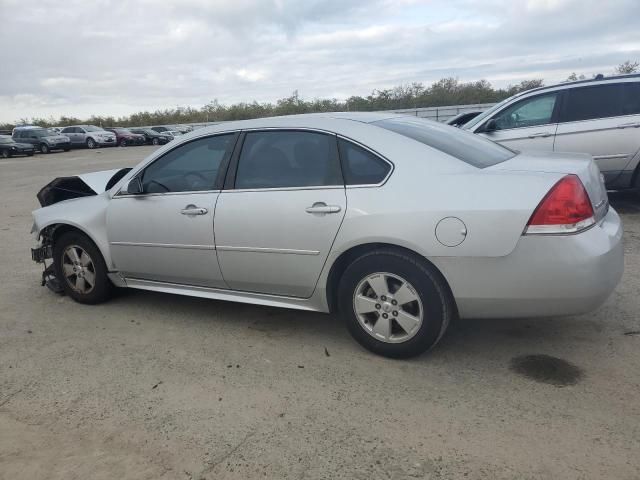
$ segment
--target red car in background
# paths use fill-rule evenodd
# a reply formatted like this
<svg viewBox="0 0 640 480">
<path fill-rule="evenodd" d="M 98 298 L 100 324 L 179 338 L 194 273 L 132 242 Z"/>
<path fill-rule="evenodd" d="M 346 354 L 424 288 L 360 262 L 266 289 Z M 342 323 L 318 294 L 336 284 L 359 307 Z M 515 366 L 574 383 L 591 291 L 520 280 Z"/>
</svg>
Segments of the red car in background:
<svg viewBox="0 0 640 480">
<path fill-rule="evenodd" d="M 112 128 L 106 128 L 104 129 L 111 132 L 116 135 L 116 139 L 117 145 L 124 147 L 124 146 L 141 145 L 145 145 L 146 139 L 144 135 L 136 134 L 125 128 L 117 127 Z"/>
</svg>

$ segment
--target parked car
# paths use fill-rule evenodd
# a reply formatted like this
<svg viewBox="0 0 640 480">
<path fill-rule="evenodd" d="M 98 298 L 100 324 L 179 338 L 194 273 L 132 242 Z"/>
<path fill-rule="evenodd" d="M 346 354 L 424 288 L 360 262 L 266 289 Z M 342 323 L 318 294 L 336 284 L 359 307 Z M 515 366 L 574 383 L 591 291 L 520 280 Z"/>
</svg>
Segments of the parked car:
<svg viewBox="0 0 640 480">
<path fill-rule="evenodd" d="M 35 152 L 35 149 L 33 145 L 29 143 L 18 143 L 14 141 L 12 137 L 5 135 L 0 135 L 0 155 L 4 158 L 9 158 L 14 156 L 21 155 L 33 156 Z"/>
<path fill-rule="evenodd" d="M 162 133 L 176 137 L 182 135 L 184 133 L 172 126 L 153 126 L 155 127 L 151 127 L 151 129 L 157 132 Z"/>
<path fill-rule="evenodd" d="M 460 127 L 482 113 L 482 110 L 475 110 L 473 111 L 469 111 L 460 113 L 447 120 L 445 123 L 448 125 L 454 126 L 459 128 Z"/>
<path fill-rule="evenodd" d="M 65 127 L 49 127 L 49 129 L 59 134 L 60 134 L 62 130 Z"/>
<path fill-rule="evenodd" d="M 640 74 L 606 77 L 599 76 L 595 79 L 572 82 L 530 90 L 511 97 L 486 111 L 463 126 L 466 130 L 483 135 L 508 147 L 524 151 L 580 152 L 591 154 L 605 177 L 607 187 L 611 189 L 640 188 Z"/>
<path fill-rule="evenodd" d="M 18 127 L 14 128 L 12 138 L 17 142 L 22 144 L 27 143 L 33 145 L 35 149 L 45 154 L 49 153 L 54 150 L 60 150 L 69 151 L 71 147 L 70 141 L 68 136 L 59 134 L 51 130 L 45 128 L 34 126 L 26 126 L 24 127 Z"/>
<path fill-rule="evenodd" d="M 117 127 L 111 128 L 105 128 L 105 130 L 114 133 L 116 136 L 116 143 L 121 146 L 143 145 L 146 143 L 146 139 L 144 135 L 138 134 L 131 131 L 125 128 Z"/>
<path fill-rule="evenodd" d="M 143 135 L 147 144 L 158 145 L 163 145 L 173 140 L 173 136 L 168 134 L 160 133 L 156 131 L 149 128 L 132 128 L 129 130 L 133 133 Z"/>
<path fill-rule="evenodd" d="M 179 124 L 170 126 L 171 127 L 175 130 L 179 131 L 184 134 L 189 133 L 192 131 L 193 131 L 193 127 L 192 127 L 188 125 Z"/>
<path fill-rule="evenodd" d="M 66 126 L 62 131 L 62 135 L 67 135 L 70 139 L 72 146 L 76 147 L 85 146 L 91 149 L 101 146 L 116 146 L 116 135 L 112 132 L 108 132 L 102 128 L 91 125 Z"/>
<path fill-rule="evenodd" d="M 37 194 L 42 207 L 34 212 L 34 232 L 39 241 L 31 256 L 37 261 L 54 260 L 44 271 L 49 284 L 81 303 L 98 303 L 108 299 L 113 285 L 140 289 L 305 310 L 341 313 L 355 339 L 376 353 L 394 357 L 412 356 L 431 348 L 441 338 L 454 315 L 475 318 L 508 318 L 583 314 L 597 308 L 617 286 L 623 271 L 622 225 L 618 214 L 610 207 L 599 170 L 588 154 L 519 153 L 465 131 L 416 117 L 390 118 L 387 113 L 328 113 L 231 122 L 203 129 L 155 152 L 134 168 L 55 179 Z"/>
</svg>

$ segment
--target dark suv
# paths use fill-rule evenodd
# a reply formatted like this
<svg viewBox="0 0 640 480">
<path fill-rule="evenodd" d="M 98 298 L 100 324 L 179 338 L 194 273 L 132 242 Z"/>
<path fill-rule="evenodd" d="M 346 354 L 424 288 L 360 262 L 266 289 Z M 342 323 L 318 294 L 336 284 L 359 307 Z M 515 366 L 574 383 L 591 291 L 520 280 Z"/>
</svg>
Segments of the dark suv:
<svg viewBox="0 0 640 480">
<path fill-rule="evenodd" d="M 71 147 L 70 138 L 45 128 L 39 127 L 16 127 L 13 131 L 12 139 L 19 143 L 25 143 L 32 144 L 36 150 L 42 153 L 49 153 L 53 150 L 60 150 L 69 151 Z"/>
<path fill-rule="evenodd" d="M 149 128 L 130 128 L 131 133 L 143 135 L 147 144 L 156 145 L 163 145 L 174 139 L 172 136 L 157 132 Z"/>
</svg>

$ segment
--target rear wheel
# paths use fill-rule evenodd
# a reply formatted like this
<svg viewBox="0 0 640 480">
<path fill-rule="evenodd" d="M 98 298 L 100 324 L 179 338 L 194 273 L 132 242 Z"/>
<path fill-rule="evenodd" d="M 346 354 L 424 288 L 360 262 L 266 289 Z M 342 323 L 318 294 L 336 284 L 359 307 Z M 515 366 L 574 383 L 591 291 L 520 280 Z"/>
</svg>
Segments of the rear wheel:
<svg viewBox="0 0 640 480">
<path fill-rule="evenodd" d="M 352 336 L 364 347 L 380 355 L 396 358 L 404 358 L 418 355 L 433 347 L 440 340 L 446 329 L 454 312 L 453 301 L 441 275 L 432 267 L 404 253 L 392 250 L 377 250 L 363 255 L 351 263 L 344 272 L 339 285 L 339 309 Z"/>
<path fill-rule="evenodd" d="M 127 146 L 127 142 L 125 138 L 121 139 L 120 144 L 121 147 L 125 147 Z"/>
<path fill-rule="evenodd" d="M 96 147 L 96 143 L 94 139 L 90 138 L 88 138 L 86 142 L 86 144 L 89 149 L 93 149 Z"/>
<path fill-rule="evenodd" d="M 43 144 L 40 145 L 40 149 L 41 153 L 46 154 L 50 153 L 50 149 L 49 149 L 48 145 L 47 145 L 43 143 Z"/>
<path fill-rule="evenodd" d="M 64 148 L 64 152 L 69 152 L 70 150 L 70 148 Z"/>
<path fill-rule="evenodd" d="M 3 150 L 2 151 L 2 157 L 6 159 L 11 157 L 11 152 L 9 150 L 5 149 Z"/>
<path fill-rule="evenodd" d="M 84 234 L 77 232 L 64 233 L 55 243 L 53 254 L 55 272 L 67 295 L 79 303 L 94 304 L 106 301 L 111 295 L 113 287 L 107 275 L 107 269 L 103 257 L 95 244 Z"/>
</svg>

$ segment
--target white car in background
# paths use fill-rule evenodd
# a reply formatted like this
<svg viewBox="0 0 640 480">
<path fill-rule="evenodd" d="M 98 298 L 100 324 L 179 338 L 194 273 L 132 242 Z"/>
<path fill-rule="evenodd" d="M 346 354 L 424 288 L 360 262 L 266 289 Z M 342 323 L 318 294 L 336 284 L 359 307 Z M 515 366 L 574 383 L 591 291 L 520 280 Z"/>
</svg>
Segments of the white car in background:
<svg viewBox="0 0 640 480">
<path fill-rule="evenodd" d="M 101 146 L 117 146 L 116 135 L 99 127 L 91 125 L 77 125 L 63 128 L 61 133 L 69 138 L 72 146 L 76 147 L 85 146 L 90 149 L 91 149 Z"/>
</svg>

